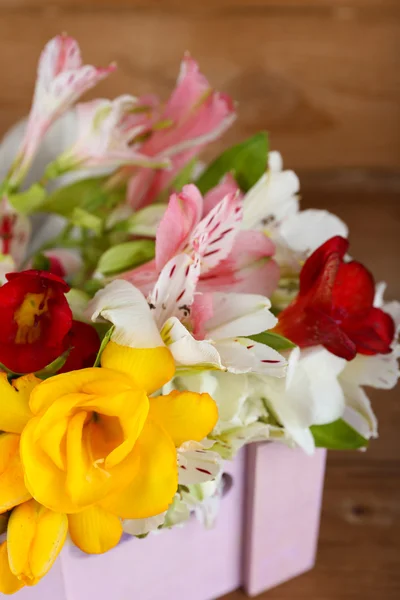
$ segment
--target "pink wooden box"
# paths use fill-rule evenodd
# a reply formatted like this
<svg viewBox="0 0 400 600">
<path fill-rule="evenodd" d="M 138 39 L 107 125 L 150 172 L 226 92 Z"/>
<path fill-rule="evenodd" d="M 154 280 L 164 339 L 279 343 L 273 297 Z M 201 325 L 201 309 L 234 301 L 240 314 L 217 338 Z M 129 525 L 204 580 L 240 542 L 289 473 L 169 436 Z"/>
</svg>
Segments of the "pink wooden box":
<svg viewBox="0 0 400 600">
<path fill-rule="evenodd" d="M 278 444 L 258 444 L 242 452 L 226 469 L 232 478 L 233 485 L 224 498 L 216 525 L 212 530 L 205 530 L 194 518 L 183 527 L 163 531 L 143 539 L 129 539 L 107 554 L 100 556 L 86 556 L 73 546 L 67 545 L 49 574 L 36 587 L 23 589 L 14 596 L 18 600 L 162 600 L 166 598 L 189 598 L 193 600 L 213 600 L 241 586 L 251 595 L 257 594 L 312 567 L 316 548 L 325 459 L 325 452 L 319 452 L 311 459 L 299 451 L 290 450 Z"/>
</svg>

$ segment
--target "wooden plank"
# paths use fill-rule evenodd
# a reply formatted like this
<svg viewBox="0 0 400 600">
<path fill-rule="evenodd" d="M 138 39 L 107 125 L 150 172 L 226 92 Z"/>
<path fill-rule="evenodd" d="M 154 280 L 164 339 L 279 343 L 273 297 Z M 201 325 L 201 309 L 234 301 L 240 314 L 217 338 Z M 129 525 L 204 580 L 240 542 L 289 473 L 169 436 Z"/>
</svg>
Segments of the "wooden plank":
<svg viewBox="0 0 400 600">
<path fill-rule="evenodd" d="M 200 3 L 196 0 L 188 0 L 184 3 L 180 0 L 49 0 L 0 0 L 0 9 L 4 8 L 16 10 L 23 8 L 77 8 L 81 10 L 85 8 L 106 9 L 114 9 L 124 8 L 133 9 L 142 8 L 150 10 L 157 9 L 163 10 L 178 9 L 181 13 L 190 10 L 202 11 L 207 10 L 215 11 L 223 9 L 229 11 L 239 8 L 250 10 L 263 8 L 270 9 L 284 9 L 288 8 L 301 10 L 305 8 L 315 8 L 319 10 L 329 8 L 359 8 L 377 7 L 381 8 L 397 6 L 397 0 L 204 0 Z"/>
<path fill-rule="evenodd" d="M 270 130 L 272 147 L 282 150 L 287 165 L 297 168 L 320 169 L 327 167 L 352 167 L 357 166 L 398 168 L 400 164 L 400 139 L 396 125 L 400 120 L 400 21 L 379 12 L 371 14 L 360 9 L 344 19 L 334 12 L 315 13 L 311 12 L 254 12 L 246 11 L 193 15 L 173 11 L 164 13 L 162 18 L 151 11 L 92 11 L 79 13 L 58 11 L 28 12 L 3 12 L 0 22 L 0 133 L 28 110 L 37 57 L 46 40 L 60 30 L 66 30 L 81 41 L 86 60 L 100 65 L 116 59 L 119 65 L 119 72 L 98 88 L 98 94 L 110 96 L 128 92 L 138 94 L 153 91 L 166 97 L 173 86 L 182 53 L 188 48 L 198 60 L 203 70 L 217 87 L 231 94 L 239 103 L 239 119 L 224 141 L 216 144 L 214 152 L 262 128 Z"/>
</svg>

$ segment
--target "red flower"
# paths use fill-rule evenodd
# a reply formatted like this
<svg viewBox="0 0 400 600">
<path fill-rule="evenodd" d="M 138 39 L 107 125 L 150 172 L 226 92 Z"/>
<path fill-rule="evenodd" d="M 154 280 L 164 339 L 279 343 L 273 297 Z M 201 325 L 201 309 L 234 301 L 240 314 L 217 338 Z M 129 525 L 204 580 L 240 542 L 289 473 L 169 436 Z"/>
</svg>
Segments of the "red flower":
<svg viewBox="0 0 400 600">
<path fill-rule="evenodd" d="M 332 353 L 348 360 L 353 359 L 357 353 L 369 355 L 390 353 L 395 331 L 394 323 L 391 317 L 382 310 L 373 306 L 375 287 L 373 276 L 365 267 L 356 261 L 344 262 L 343 258 L 348 248 L 348 241 L 337 235 L 324 243 L 306 261 L 300 274 L 300 289 L 297 298 L 280 314 L 276 331 L 285 336 L 301 347 L 307 347 L 321 344 Z"/>
<path fill-rule="evenodd" d="M 11 273 L 7 275 L 8 282 L 0 288 L 0 362 L 13 371 L 19 373 L 33 372 L 42 369 L 58 357 L 64 351 L 64 340 L 72 325 L 72 313 L 64 294 L 70 289 L 67 283 L 57 276 L 44 271 L 30 270 L 19 273 Z"/>
<path fill-rule="evenodd" d="M 41 370 L 52 362 L 73 345 L 63 371 L 93 365 L 88 364 L 95 353 L 95 338 L 98 349 L 99 343 L 96 331 L 87 325 L 73 321 L 72 314 L 65 295 L 70 289 L 67 283 L 56 275 L 45 271 L 30 270 L 19 273 L 11 273 L 7 275 L 8 282 L 0 288 L 0 363 L 15 373 L 27 373 Z"/>
<path fill-rule="evenodd" d="M 58 373 L 62 373 L 93 366 L 100 346 L 100 341 L 96 330 L 90 325 L 86 323 L 74 320 L 72 326 L 66 338 L 65 348 L 71 348 L 71 351 L 65 363 Z"/>
</svg>

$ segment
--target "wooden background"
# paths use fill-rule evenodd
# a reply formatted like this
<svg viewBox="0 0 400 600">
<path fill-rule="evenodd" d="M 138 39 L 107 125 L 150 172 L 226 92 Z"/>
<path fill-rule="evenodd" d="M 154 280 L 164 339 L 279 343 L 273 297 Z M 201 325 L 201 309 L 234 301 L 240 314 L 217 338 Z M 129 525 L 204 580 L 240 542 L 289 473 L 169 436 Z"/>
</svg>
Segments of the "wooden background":
<svg viewBox="0 0 400 600">
<path fill-rule="evenodd" d="M 286 165 L 300 171 L 304 206 L 325 207 L 347 220 L 351 230 L 352 255 L 368 264 L 377 278 L 389 281 L 388 298 L 400 298 L 400 198 L 400 0 L 0 0 L 0 135 L 29 109 L 36 60 L 46 40 L 63 30 L 79 39 L 86 61 L 102 65 L 116 59 L 120 70 L 98 88 L 96 93 L 110 97 L 123 93 L 139 94 L 154 91 L 166 97 L 173 86 L 183 51 L 190 50 L 214 85 L 232 95 L 239 102 L 239 120 L 213 152 L 262 128 L 271 132 L 271 146 L 282 151 Z M 334 453 L 329 457 L 317 569 L 264 595 L 266 600 L 394 600 L 400 598 L 400 398 L 398 390 L 373 393 L 374 406 L 380 420 L 380 436 L 367 453 Z M 241 600 L 245 596 L 239 591 L 229 596 L 229 600 Z"/>
</svg>

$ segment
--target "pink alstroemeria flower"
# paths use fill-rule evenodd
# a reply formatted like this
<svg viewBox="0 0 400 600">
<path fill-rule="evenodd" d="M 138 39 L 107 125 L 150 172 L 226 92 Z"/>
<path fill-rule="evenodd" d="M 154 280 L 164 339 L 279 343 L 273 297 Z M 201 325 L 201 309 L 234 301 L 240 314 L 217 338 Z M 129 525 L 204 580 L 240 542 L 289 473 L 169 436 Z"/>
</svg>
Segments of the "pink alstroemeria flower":
<svg viewBox="0 0 400 600">
<path fill-rule="evenodd" d="M 275 249 L 273 244 L 263 233 L 255 231 L 241 231 L 242 209 L 242 196 L 233 178 L 227 177 L 203 199 L 195 185 L 185 185 L 181 193 L 172 195 L 166 211 L 157 230 L 156 239 L 156 259 L 122 275 L 122 278 L 132 282 L 146 295 L 154 286 L 158 276 L 165 264 L 180 252 L 190 253 L 195 250 L 200 254 L 201 269 L 198 290 L 202 292 L 221 291 L 255 293 L 268 296 L 275 290 L 279 277 L 279 270 L 272 258 Z M 205 207 L 214 207 L 201 220 Z"/>
<path fill-rule="evenodd" d="M 139 153 L 140 143 L 134 143 L 136 138 L 144 134 L 149 127 L 145 118 L 135 118 L 135 109 L 141 110 L 140 100 L 130 95 L 122 95 L 113 100 L 100 99 L 85 103 L 81 103 L 76 106 L 78 138 L 72 147 L 68 149 L 48 166 L 49 176 L 54 173 L 58 175 L 70 170 L 99 167 L 109 169 L 115 169 L 124 165 L 133 165 L 151 167 L 169 166 L 168 159 L 160 160 Z"/>
<path fill-rule="evenodd" d="M 160 108 L 158 121 L 154 126 L 151 134 L 141 147 L 140 151 L 148 156 L 171 159 L 171 168 L 155 171 L 147 169 L 137 170 L 131 178 L 128 191 L 128 203 L 135 208 L 146 206 L 154 200 L 174 179 L 181 169 L 197 155 L 206 144 L 220 137 L 236 118 L 232 99 L 227 95 L 214 91 L 205 77 L 200 73 L 198 64 L 187 54 L 183 59 L 176 87 L 164 109 Z"/>
<path fill-rule="evenodd" d="M 73 38 L 65 35 L 59 35 L 48 42 L 43 51 L 39 60 L 37 77 L 32 105 L 24 138 L 19 152 L 11 170 L 9 181 L 11 186 L 16 187 L 20 184 L 27 172 L 34 156 L 45 134 L 55 120 L 76 102 L 80 96 L 116 69 L 115 65 L 111 65 L 105 68 L 99 68 L 89 65 L 83 65 L 78 44 Z"/>
</svg>

